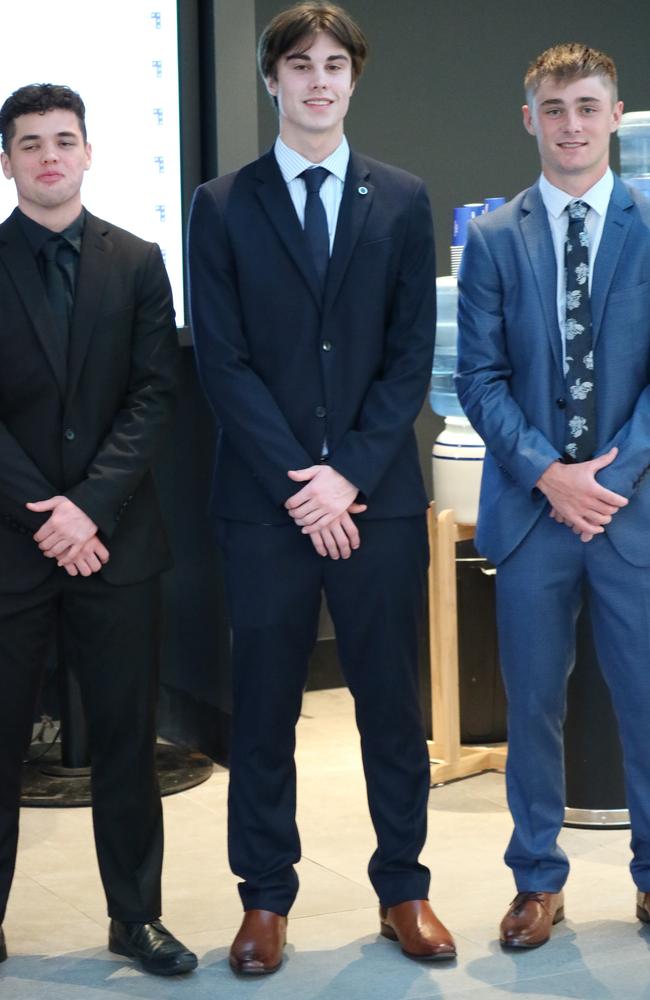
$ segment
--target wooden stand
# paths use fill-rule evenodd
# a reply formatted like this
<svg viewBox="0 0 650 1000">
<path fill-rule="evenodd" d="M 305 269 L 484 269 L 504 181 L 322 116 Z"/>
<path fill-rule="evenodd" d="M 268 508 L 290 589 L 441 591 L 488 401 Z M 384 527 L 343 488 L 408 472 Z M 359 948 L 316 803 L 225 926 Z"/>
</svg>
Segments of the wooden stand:
<svg viewBox="0 0 650 1000">
<path fill-rule="evenodd" d="M 432 715 L 433 740 L 428 742 L 432 784 L 471 776 L 487 770 L 504 770 L 507 752 L 506 743 L 483 746 L 460 745 L 460 721 L 456 568 L 456 542 L 473 538 L 475 525 L 456 524 L 452 510 L 444 510 L 438 516 L 432 503 L 428 513 L 428 527 L 430 550 L 429 579 L 429 615 Z"/>
</svg>

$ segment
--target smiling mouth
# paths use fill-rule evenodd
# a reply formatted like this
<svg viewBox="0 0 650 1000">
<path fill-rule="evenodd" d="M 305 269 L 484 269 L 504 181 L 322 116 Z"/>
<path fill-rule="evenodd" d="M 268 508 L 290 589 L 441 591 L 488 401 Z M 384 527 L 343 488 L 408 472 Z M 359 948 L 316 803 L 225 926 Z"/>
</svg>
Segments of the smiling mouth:
<svg viewBox="0 0 650 1000">
<path fill-rule="evenodd" d="M 304 102 L 307 106 L 320 107 L 327 107 L 333 103 L 330 99 L 309 99 Z"/>
<path fill-rule="evenodd" d="M 586 142 L 578 141 L 565 141 L 558 144 L 560 148 L 571 149 L 580 148 L 586 145 Z"/>
</svg>

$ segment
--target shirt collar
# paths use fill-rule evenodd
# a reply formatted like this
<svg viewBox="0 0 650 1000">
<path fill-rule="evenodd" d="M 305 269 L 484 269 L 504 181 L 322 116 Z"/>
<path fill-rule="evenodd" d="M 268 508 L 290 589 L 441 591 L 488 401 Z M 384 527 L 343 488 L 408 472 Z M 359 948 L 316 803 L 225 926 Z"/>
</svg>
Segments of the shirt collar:
<svg viewBox="0 0 650 1000">
<path fill-rule="evenodd" d="M 550 183 L 543 173 L 540 177 L 539 184 L 539 191 L 547 211 L 555 218 L 559 218 L 572 201 L 579 200 L 584 202 L 601 216 L 605 216 L 614 184 L 614 177 L 612 171 L 609 167 L 603 176 L 578 199 Z"/>
<path fill-rule="evenodd" d="M 18 218 L 34 255 L 38 255 L 47 241 L 55 235 L 61 236 L 76 252 L 80 254 L 86 212 L 83 207 L 80 215 L 64 230 L 60 233 L 56 233 L 32 219 L 19 209 L 16 210 Z"/>
<path fill-rule="evenodd" d="M 317 165 L 323 166 L 344 184 L 350 156 L 350 147 L 344 135 L 337 148 L 319 164 L 315 164 L 285 144 L 278 135 L 274 147 L 274 153 L 285 183 L 289 183 L 300 175 L 304 170 Z"/>
</svg>

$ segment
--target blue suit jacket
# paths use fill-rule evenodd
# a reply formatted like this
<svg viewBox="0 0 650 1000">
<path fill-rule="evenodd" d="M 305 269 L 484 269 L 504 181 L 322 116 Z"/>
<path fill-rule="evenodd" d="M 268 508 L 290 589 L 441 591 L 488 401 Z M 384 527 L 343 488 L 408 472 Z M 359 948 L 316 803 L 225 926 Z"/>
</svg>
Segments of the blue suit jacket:
<svg viewBox="0 0 650 1000">
<path fill-rule="evenodd" d="M 561 339 L 556 310 L 556 263 L 546 211 L 537 185 L 519 194 L 506 207 L 472 222 L 461 268 L 459 300 L 459 346 L 457 385 L 462 407 L 487 446 L 476 538 L 479 550 L 498 565 L 525 537 L 548 504 L 535 485 L 545 468 L 563 453 L 566 412 Z M 650 204 L 616 178 L 593 273 L 591 297 L 593 327 L 597 418 L 597 455 L 617 445 L 620 455 L 596 477 L 602 485 L 630 499 L 629 505 L 615 515 L 606 532 L 619 553 L 634 566 L 650 565 L 650 405 Z"/>
<path fill-rule="evenodd" d="M 412 425 L 422 405 L 429 378 L 435 332 L 435 260 L 430 206 L 422 182 L 404 171 L 351 154 L 324 295 L 320 291 L 302 228 L 272 151 L 239 171 L 199 186 L 194 197 L 188 230 L 192 324 L 200 377 L 220 425 L 213 493 L 214 513 L 221 517 L 259 523 L 288 523 L 284 501 L 302 486 L 289 480 L 287 470 L 308 467 L 320 461 L 324 439 L 329 449 L 328 462 L 359 488 L 369 504 L 366 517 L 379 518 L 415 515 L 425 510 L 426 502 Z"/>
</svg>

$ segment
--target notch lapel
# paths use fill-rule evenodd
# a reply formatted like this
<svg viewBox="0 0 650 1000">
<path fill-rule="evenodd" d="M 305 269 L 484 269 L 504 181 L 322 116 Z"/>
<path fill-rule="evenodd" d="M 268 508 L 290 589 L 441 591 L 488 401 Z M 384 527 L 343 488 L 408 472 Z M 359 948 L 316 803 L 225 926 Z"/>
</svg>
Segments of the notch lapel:
<svg viewBox="0 0 650 1000">
<path fill-rule="evenodd" d="M 603 231 L 596 258 L 592 282 L 591 301 L 593 340 L 594 347 L 601 329 L 603 315 L 611 283 L 620 259 L 622 250 L 632 222 L 633 213 L 629 211 L 635 204 L 622 181 L 615 176 L 615 184 L 606 215 Z"/>
<path fill-rule="evenodd" d="M 296 266 L 320 307 L 322 303 L 322 295 L 319 281 L 305 237 L 288 190 L 279 168 L 272 149 L 257 162 L 256 175 L 258 183 L 256 193 L 269 219 Z"/>
<path fill-rule="evenodd" d="M 112 245 L 105 235 L 108 226 L 87 212 L 83 235 L 70 333 L 68 372 L 68 393 L 71 397 L 77 386 L 89 344 L 102 303 L 104 288 L 109 270 L 110 254 Z"/>
<path fill-rule="evenodd" d="M 34 328 L 38 340 L 51 368 L 62 397 L 66 392 L 67 366 L 64 348 L 58 335 L 54 318 L 37 264 L 18 220 L 13 213 L 0 228 L 0 256 L 15 286 L 26 312 Z"/>
<path fill-rule="evenodd" d="M 537 185 L 527 191 L 522 203 L 523 217 L 520 224 L 522 236 L 525 243 L 538 293 L 552 352 L 556 366 L 564 381 L 561 333 L 558 322 L 557 309 L 557 264 L 546 210 Z"/>
<path fill-rule="evenodd" d="M 351 152 L 338 218 L 332 255 L 330 260 L 325 288 L 325 310 L 335 301 L 352 254 L 360 236 L 374 198 L 374 188 L 369 180 L 370 170 L 363 158 Z"/>
</svg>

